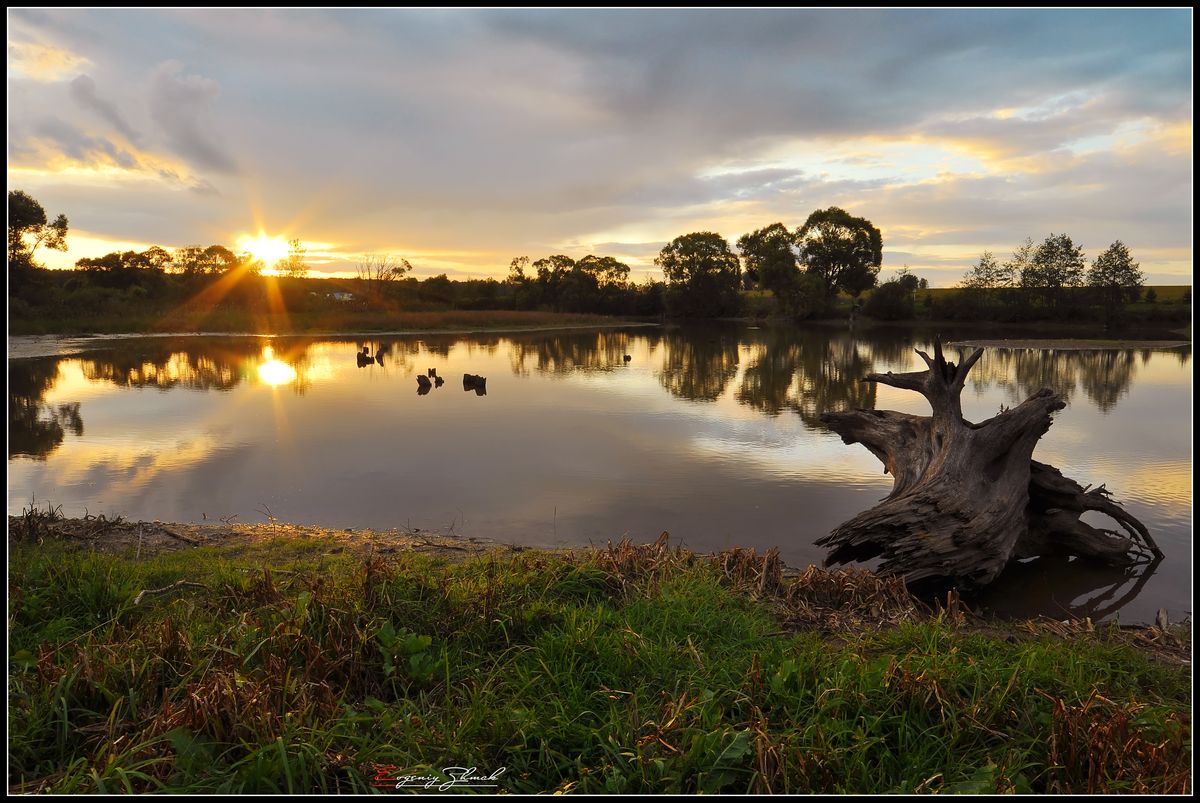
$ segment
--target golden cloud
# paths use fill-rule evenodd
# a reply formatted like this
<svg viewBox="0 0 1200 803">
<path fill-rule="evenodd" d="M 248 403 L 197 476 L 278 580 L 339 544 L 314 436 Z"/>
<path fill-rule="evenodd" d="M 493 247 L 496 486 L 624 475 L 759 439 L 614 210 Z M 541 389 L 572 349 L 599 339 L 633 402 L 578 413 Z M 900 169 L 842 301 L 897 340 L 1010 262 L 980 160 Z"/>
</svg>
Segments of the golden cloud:
<svg viewBox="0 0 1200 803">
<path fill-rule="evenodd" d="M 8 68 L 10 76 L 20 76 L 42 82 L 52 82 L 65 80 L 74 76 L 91 63 L 87 58 L 72 53 L 59 47 L 31 42 L 18 42 L 8 41 Z"/>
</svg>

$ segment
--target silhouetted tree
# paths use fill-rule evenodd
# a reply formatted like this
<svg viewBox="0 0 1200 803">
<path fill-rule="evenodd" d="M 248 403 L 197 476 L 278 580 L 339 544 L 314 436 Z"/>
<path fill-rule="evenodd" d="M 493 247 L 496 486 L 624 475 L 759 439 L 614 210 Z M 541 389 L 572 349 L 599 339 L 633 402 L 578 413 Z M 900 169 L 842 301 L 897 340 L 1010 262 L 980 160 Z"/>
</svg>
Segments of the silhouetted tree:
<svg viewBox="0 0 1200 803">
<path fill-rule="evenodd" d="M 9 267 L 39 267 L 34 260 L 34 252 L 42 245 L 52 250 L 67 251 L 66 237 L 68 229 L 68 221 L 66 215 L 60 214 L 52 222 L 48 222 L 46 213 L 41 204 L 22 190 L 11 190 L 8 196 L 8 255 Z"/>
<path fill-rule="evenodd" d="M 1144 278 L 1138 263 L 1134 262 L 1128 249 L 1119 239 L 1094 260 L 1087 276 L 1088 285 L 1097 293 L 1104 307 L 1106 322 L 1111 324 L 1119 321 L 1124 310 L 1126 303 L 1137 300 Z"/>
<path fill-rule="evenodd" d="M 84 271 L 98 285 L 117 288 L 127 288 L 137 285 L 156 285 L 162 278 L 165 273 L 160 261 L 162 249 L 156 248 L 143 252 L 114 252 L 97 258 L 83 258 L 77 261 L 76 267 Z"/>
<path fill-rule="evenodd" d="M 793 237 L 800 252 L 800 259 L 808 271 L 820 277 L 827 297 L 832 298 L 840 289 L 856 297 L 863 291 L 874 286 L 882 262 L 882 239 L 880 231 L 867 219 L 853 216 L 836 206 L 813 212 Z"/>
<path fill-rule="evenodd" d="M 726 240 L 718 234 L 711 232 L 697 232 L 678 237 L 662 249 L 654 261 L 663 271 L 667 281 L 666 298 L 669 311 L 673 314 L 689 317 L 717 317 L 735 314 L 739 308 L 740 264 Z"/>
<path fill-rule="evenodd" d="M 1086 263 L 1082 247 L 1075 245 L 1066 233 L 1059 235 L 1050 234 L 1037 248 L 1028 264 L 1022 271 L 1020 281 L 1023 288 L 1029 289 L 1039 295 L 1045 306 L 1059 310 L 1063 305 L 1066 289 L 1080 287 L 1084 284 Z"/>
<path fill-rule="evenodd" d="M 747 274 L 753 273 L 762 287 L 771 291 L 780 298 L 794 282 L 795 276 L 799 274 L 792 234 L 782 223 L 775 223 L 764 228 L 745 234 L 737 240 L 737 247 L 744 261 Z"/>
<path fill-rule="evenodd" d="M 364 287 L 368 296 L 378 302 L 390 293 L 390 288 L 394 287 L 412 271 L 412 265 L 408 260 L 391 255 L 371 253 L 363 256 L 356 266 L 356 275 Z"/>
<path fill-rule="evenodd" d="M 190 278 L 221 275 L 242 264 L 242 260 L 229 249 L 221 245 L 212 245 L 206 248 L 196 245 L 176 249 L 172 262 L 173 267 L 176 272 Z"/>
<path fill-rule="evenodd" d="M 305 260 L 306 250 L 299 239 L 289 240 L 289 251 L 287 256 L 277 262 L 274 267 L 275 271 L 281 275 L 296 278 L 302 278 L 308 275 L 309 267 Z"/>
</svg>

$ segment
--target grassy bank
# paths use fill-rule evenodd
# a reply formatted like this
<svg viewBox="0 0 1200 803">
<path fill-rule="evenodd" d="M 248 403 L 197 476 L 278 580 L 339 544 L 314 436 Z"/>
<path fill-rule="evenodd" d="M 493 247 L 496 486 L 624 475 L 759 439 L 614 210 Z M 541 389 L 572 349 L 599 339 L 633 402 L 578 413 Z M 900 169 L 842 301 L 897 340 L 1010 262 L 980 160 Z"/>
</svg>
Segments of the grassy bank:
<svg viewBox="0 0 1200 803">
<path fill-rule="evenodd" d="M 475 767 L 505 791 L 654 792 L 1118 791 L 1183 792 L 1190 789 L 1190 637 L 1154 630 L 1134 632 L 1049 623 L 973 623 L 959 611 L 929 613 L 898 586 L 865 573 L 819 572 L 786 577 L 776 556 L 737 551 L 704 558 L 660 543 L 572 553 L 496 550 L 460 558 L 393 547 L 367 554 L 331 538 L 242 541 L 226 546 L 194 546 L 174 538 L 171 550 L 107 553 L 82 538 L 57 538 L 36 520 L 10 520 L 10 789 L 28 791 L 365 792 L 380 778 L 437 775 L 445 766 Z"/>
</svg>

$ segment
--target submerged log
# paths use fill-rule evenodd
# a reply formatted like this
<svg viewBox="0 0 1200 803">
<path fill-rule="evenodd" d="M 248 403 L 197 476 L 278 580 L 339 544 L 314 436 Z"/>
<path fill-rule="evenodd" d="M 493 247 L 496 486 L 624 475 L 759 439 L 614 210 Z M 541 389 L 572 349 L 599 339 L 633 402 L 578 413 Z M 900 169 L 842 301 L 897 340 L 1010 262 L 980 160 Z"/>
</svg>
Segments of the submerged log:
<svg viewBox="0 0 1200 803">
<path fill-rule="evenodd" d="M 992 581 L 1011 560 L 1054 552 L 1085 556 L 1118 565 L 1161 554 L 1143 524 L 1110 499 L 1103 486 L 1090 492 L 1051 466 L 1031 460 L 1036 443 L 1052 424 L 1052 414 L 1066 405 L 1051 389 L 1043 389 L 1018 406 L 976 425 L 962 418 L 960 397 L 968 373 L 983 354 L 980 348 L 957 364 L 946 361 L 938 338 L 933 356 L 917 351 L 929 368 L 922 372 L 871 374 L 864 380 L 922 393 L 934 413 L 928 417 L 889 411 L 865 410 L 823 414 L 820 418 L 848 444 L 861 443 L 881 460 L 895 481 L 891 493 L 876 506 L 852 518 L 815 543 L 831 548 L 826 565 L 883 557 L 878 571 L 902 575 L 909 582 L 940 577 L 979 587 Z M 1122 525 L 1125 535 L 1087 525 L 1078 518 L 1089 509 L 1104 512 Z"/>
</svg>

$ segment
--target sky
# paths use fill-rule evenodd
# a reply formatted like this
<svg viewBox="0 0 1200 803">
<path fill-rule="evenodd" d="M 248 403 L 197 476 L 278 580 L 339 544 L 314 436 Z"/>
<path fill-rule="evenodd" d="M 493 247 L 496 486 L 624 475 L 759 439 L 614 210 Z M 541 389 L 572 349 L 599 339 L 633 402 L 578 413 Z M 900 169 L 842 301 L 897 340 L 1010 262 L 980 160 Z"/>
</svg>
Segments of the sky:
<svg viewBox="0 0 1200 803">
<path fill-rule="evenodd" d="M 986 249 L 1004 259 L 1025 240 L 1065 232 L 1093 259 L 1117 239 L 1127 244 L 1151 284 L 1190 284 L 1192 260 L 1192 12 L 1188 9 L 1128 10 L 23 10 L 8 11 L 8 184 L 70 219 L 69 252 L 36 254 L 53 268 L 116 250 L 236 243 L 250 235 L 302 240 L 314 274 L 351 275 L 367 253 L 410 259 L 418 276 L 503 277 L 515 256 L 610 254 L 631 265 L 631 279 L 662 278 L 652 259 L 668 241 L 692 231 L 717 231 L 729 241 L 777 221 L 795 229 L 815 210 L 837 205 L 879 226 L 884 242 L 883 278 L 905 266 L 935 286 L 953 286 Z"/>
</svg>

